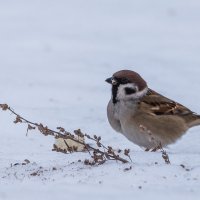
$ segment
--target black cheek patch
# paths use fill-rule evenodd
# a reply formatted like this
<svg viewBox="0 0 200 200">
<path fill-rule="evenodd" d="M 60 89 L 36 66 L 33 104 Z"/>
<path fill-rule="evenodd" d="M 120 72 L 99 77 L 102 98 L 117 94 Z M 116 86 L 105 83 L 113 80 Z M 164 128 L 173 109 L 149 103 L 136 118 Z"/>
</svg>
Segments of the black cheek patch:
<svg viewBox="0 0 200 200">
<path fill-rule="evenodd" d="M 130 95 L 136 93 L 136 89 L 132 88 L 127 88 L 129 87 L 125 88 L 125 91 L 127 95 Z"/>
</svg>

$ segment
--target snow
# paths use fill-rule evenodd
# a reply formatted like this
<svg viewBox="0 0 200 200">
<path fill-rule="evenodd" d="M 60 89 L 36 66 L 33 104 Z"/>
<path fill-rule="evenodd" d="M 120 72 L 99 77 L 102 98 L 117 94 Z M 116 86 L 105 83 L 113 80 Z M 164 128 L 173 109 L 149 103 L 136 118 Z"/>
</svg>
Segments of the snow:
<svg viewBox="0 0 200 200">
<path fill-rule="evenodd" d="M 57 153 L 51 151 L 54 141 L 52 137 L 44 137 L 34 130 L 26 136 L 26 125 L 14 125 L 12 121 L 14 116 L 6 112 L 0 112 L 0 199 L 71 199 L 147 199 L 200 199 L 200 151 L 199 147 L 200 139 L 200 127 L 193 128 L 178 142 L 167 149 L 172 165 L 165 165 L 160 152 L 153 153 L 144 151 L 130 142 L 123 136 L 114 132 L 108 124 L 106 116 L 106 106 L 110 96 L 110 87 L 103 81 L 119 69 L 129 69 L 137 71 L 148 81 L 150 87 L 167 96 L 180 102 L 200 114 L 199 76 L 200 70 L 200 25 L 200 2 L 196 0 L 173 0 L 165 1 L 153 0 L 127 1 L 113 0 L 77 0 L 73 1 L 65 0 L 36 0 L 32 1 L 18 0 L 0 0 L 0 83 L 1 103 L 7 103 L 23 116 L 35 122 L 42 122 L 52 128 L 62 126 L 71 131 L 80 128 L 91 135 L 96 134 L 101 136 L 104 144 L 119 148 L 130 148 L 133 163 L 124 164 L 113 162 L 109 162 L 102 166 L 96 167 L 89 167 L 77 161 L 83 160 L 89 156 L 84 153 L 80 153 L 68 155 Z M 131 166 L 132 170 L 124 172 L 124 169 Z M 31 163 L 23 163 L 26 158 Z"/>
</svg>

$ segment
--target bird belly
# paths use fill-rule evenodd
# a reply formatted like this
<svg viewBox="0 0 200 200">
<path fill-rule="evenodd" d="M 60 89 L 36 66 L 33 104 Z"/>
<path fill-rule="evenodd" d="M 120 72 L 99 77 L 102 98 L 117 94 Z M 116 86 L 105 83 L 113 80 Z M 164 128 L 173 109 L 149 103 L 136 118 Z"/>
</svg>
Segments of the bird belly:
<svg viewBox="0 0 200 200">
<path fill-rule="evenodd" d="M 141 147 L 147 148 L 150 149 L 157 147 L 160 144 L 152 137 L 151 133 L 148 133 L 148 131 L 142 132 L 144 131 L 137 128 L 139 127 L 130 126 L 132 127 L 123 126 L 122 124 L 122 134 L 129 140 L 135 144 Z"/>
<path fill-rule="evenodd" d="M 146 118 L 138 119 L 135 115 L 135 119 L 133 123 L 133 118 L 127 119 L 123 121 L 124 120 L 119 121 L 121 122 L 122 131 L 123 133 L 129 140 L 138 145 L 146 148 L 151 149 L 155 148 L 161 145 L 164 147 L 170 144 L 174 143 L 187 131 L 187 127 L 184 127 L 184 124 L 180 125 L 176 124 L 177 120 L 171 120 L 163 118 L 158 121 L 154 121 L 152 117 L 151 116 L 152 123 L 147 123 L 151 120 L 149 119 L 144 119 Z M 166 126 L 166 119 L 168 123 L 167 129 Z"/>
</svg>

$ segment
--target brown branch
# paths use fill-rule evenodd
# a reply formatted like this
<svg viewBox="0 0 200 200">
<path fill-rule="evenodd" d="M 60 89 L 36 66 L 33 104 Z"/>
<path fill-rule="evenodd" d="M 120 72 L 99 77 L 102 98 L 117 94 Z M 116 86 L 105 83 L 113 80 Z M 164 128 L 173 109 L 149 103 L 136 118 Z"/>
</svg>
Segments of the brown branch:
<svg viewBox="0 0 200 200">
<path fill-rule="evenodd" d="M 148 151 L 155 152 L 159 150 L 160 150 L 162 154 L 162 158 L 163 158 L 166 164 L 171 164 L 169 157 L 169 156 L 165 150 L 164 150 L 161 142 L 155 139 L 151 131 L 152 130 L 146 129 L 148 128 L 143 125 L 140 125 L 139 127 L 141 132 L 146 133 L 148 136 L 150 141 L 154 141 L 156 144 L 156 146 L 152 149 L 147 149 L 144 151 Z"/>
<path fill-rule="evenodd" d="M 27 135 L 29 130 L 33 130 L 37 128 L 39 132 L 46 136 L 52 136 L 56 138 L 57 139 L 59 138 L 64 139 L 64 142 L 68 150 L 64 150 L 59 148 L 55 145 L 53 151 L 55 151 L 63 153 L 69 153 L 76 152 L 76 148 L 71 147 L 67 144 L 66 140 L 68 139 L 73 141 L 84 146 L 85 150 L 87 150 L 91 158 L 91 160 L 86 160 L 83 162 L 87 165 L 100 165 L 105 163 L 106 161 L 111 160 L 119 161 L 123 163 L 127 163 L 129 161 L 128 160 L 121 157 L 118 153 L 122 152 L 121 150 L 117 153 L 114 151 L 112 147 L 107 147 L 101 143 L 101 137 L 97 137 L 95 134 L 92 138 L 91 136 L 87 134 L 83 134 L 80 129 L 74 131 L 74 134 L 67 132 L 64 128 L 60 127 L 56 127 L 58 131 L 52 130 L 40 123 L 39 124 L 28 120 L 18 114 L 11 108 L 6 104 L 0 104 L 0 108 L 4 111 L 9 111 L 16 116 L 14 123 L 25 123 L 28 125 L 27 130 Z M 74 136 L 78 136 L 78 138 L 83 138 L 83 139 L 87 138 L 89 140 L 94 142 L 93 146 L 89 144 L 85 143 L 85 140 L 81 141 Z M 132 161 L 129 154 L 130 151 L 125 149 L 124 151 L 124 155 L 130 159 Z"/>
<path fill-rule="evenodd" d="M 171 164 L 168 153 L 163 149 L 162 144 L 160 144 L 160 147 L 159 147 L 161 151 L 162 155 L 162 157 L 164 160 L 166 164 Z"/>
</svg>

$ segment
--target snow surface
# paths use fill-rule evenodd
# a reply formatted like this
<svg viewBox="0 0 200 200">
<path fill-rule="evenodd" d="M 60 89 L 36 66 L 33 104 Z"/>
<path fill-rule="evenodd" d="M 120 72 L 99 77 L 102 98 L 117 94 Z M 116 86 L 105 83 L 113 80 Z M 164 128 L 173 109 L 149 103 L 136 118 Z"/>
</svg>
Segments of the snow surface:
<svg viewBox="0 0 200 200">
<path fill-rule="evenodd" d="M 170 0 L 166 1 L 154 0 L 100 0 L 73 0 L 36 0 L 32 1 L 20 0 L 0 0 L 0 92 L 1 96 L 0 103 L 8 103 L 20 114 L 33 121 L 42 122 L 52 128 L 62 126 L 70 131 L 80 128 L 85 132 L 102 136 L 103 142 L 116 148 L 130 148 L 133 162 L 125 165 L 120 163 L 110 162 L 98 167 L 89 167 L 78 162 L 79 158 L 83 160 L 89 155 L 82 153 L 67 155 L 56 153 L 51 151 L 54 139 L 50 137 L 45 137 L 36 132 L 31 132 L 26 138 L 26 126 L 12 124 L 13 116 L 5 112 L 0 112 L 0 199 L 18 200 L 29 199 L 117 199 L 200 199 L 200 127 L 193 128 L 178 142 L 167 149 L 172 165 L 165 165 L 160 153 L 147 153 L 131 143 L 121 135 L 114 132 L 108 124 L 106 116 L 106 106 L 110 96 L 110 87 L 103 81 L 119 69 L 131 69 L 140 73 L 148 82 L 150 87 L 200 113 L 200 96 L 199 92 L 200 78 L 200 25 L 200 2 L 196 0 Z M 29 164 L 22 165 L 25 159 L 31 160 Z M 124 169 L 131 166 L 132 170 L 124 172 Z M 39 172 L 40 176 L 33 176 Z"/>
</svg>

